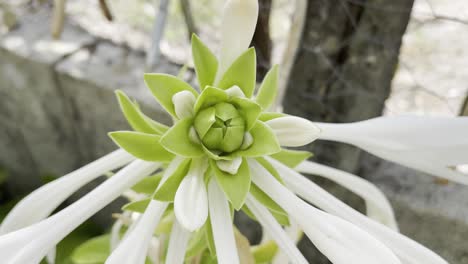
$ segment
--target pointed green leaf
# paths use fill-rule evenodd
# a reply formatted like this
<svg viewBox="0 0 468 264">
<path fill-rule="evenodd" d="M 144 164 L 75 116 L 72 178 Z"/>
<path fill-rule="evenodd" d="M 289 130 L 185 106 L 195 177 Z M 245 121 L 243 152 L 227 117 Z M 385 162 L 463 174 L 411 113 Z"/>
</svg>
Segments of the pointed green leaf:
<svg viewBox="0 0 468 264">
<path fill-rule="evenodd" d="M 302 162 L 313 156 L 314 155 L 310 152 L 306 151 L 301 151 L 285 149 L 283 149 L 279 152 L 271 155 L 271 157 L 279 161 L 287 166 L 291 168 L 294 168 Z"/>
<path fill-rule="evenodd" d="M 281 183 L 284 184 L 284 182 L 282 178 L 277 171 L 265 158 L 261 157 L 259 157 L 255 158 L 257 162 L 258 162 L 273 176 Z"/>
<path fill-rule="evenodd" d="M 167 201 L 169 202 L 174 200 L 175 194 L 179 186 L 183 179 L 187 174 L 191 163 L 191 159 L 186 159 L 180 163 L 178 167 L 164 182 L 160 183 L 160 185 L 154 194 L 153 198 L 157 200 L 163 201 Z"/>
<path fill-rule="evenodd" d="M 147 134 L 139 132 L 127 131 L 118 131 L 109 133 L 109 135 L 116 144 L 137 158 L 148 161 L 154 161 L 167 162 L 171 161 L 175 157 L 172 153 L 167 151 L 159 142 L 161 138 L 160 136 L 151 134 Z"/>
<path fill-rule="evenodd" d="M 91 239 L 82 244 L 74 250 L 71 256 L 71 260 L 76 264 L 96 264 L 105 263 L 105 262 L 111 251 L 110 246 L 110 234 L 99 236 Z"/>
<path fill-rule="evenodd" d="M 229 97 L 227 93 L 225 91 L 218 88 L 212 87 L 210 86 L 205 88 L 197 99 L 195 103 L 194 110 L 195 113 L 198 113 L 198 111 L 202 110 L 210 106 L 212 106 L 218 103 L 227 101 Z"/>
<path fill-rule="evenodd" d="M 122 208 L 122 210 L 127 211 L 137 212 L 140 213 L 144 213 L 144 212 L 148 206 L 151 200 L 151 198 L 147 198 L 142 200 L 141 200 L 125 204 Z"/>
<path fill-rule="evenodd" d="M 250 193 L 254 196 L 256 200 L 263 204 L 272 214 L 280 224 L 284 226 L 288 226 L 290 224 L 288 214 L 275 202 L 265 193 L 259 188 L 254 184 L 252 184 L 250 191 Z"/>
<path fill-rule="evenodd" d="M 270 155 L 281 151 L 281 148 L 274 133 L 271 128 L 262 122 L 257 121 L 253 127 L 249 132 L 250 132 L 253 138 L 253 142 L 251 146 L 244 150 L 238 151 L 232 154 L 234 156 L 257 157 L 266 155 Z"/>
<path fill-rule="evenodd" d="M 286 116 L 286 114 L 275 112 L 262 112 L 259 117 L 258 120 L 264 122 L 277 118 Z"/>
<path fill-rule="evenodd" d="M 246 124 L 246 130 L 248 131 L 253 127 L 259 116 L 261 112 L 261 108 L 258 104 L 251 100 L 245 98 L 235 97 L 237 98 L 233 98 L 231 102 L 237 107 L 240 114 L 244 119 Z"/>
<path fill-rule="evenodd" d="M 132 188 L 133 191 L 144 194 L 151 195 L 154 193 L 158 186 L 160 182 L 162 177 L 162 173 L 158 173 L 158 174 L 152 176 L 146 177 L 135 185 Z"/>
<path fill-rule="evenodd" d="M 191 41 L 192 47 L 192 54 L 196 73 L 200 87 L 200 90 L 202 90 L 209 85 L 213 85 L 214 80 L 217 72 L 218 66 L 218 62 L 216 57 L 206 45 L 193 33 Z"/>
<path fill-rule="evenodd" d="M 201 138 L 205 137 L 206 134 L 211 127 L 216 121 L 215 111 L 216 113 L 216 111 L 214 107 L 210 107 L 203 110 L 198 113 L 194 120 L 194 126 L 197 132 L 199 137 Z"/>
<path fill-rule="evenodd" d="M 210 160 L 211 167 L 218 182 L 221 187 L 226 195 L 227 199 L 231 202 L 235 209 L 239 210 L 244 203 L 247 195 L 250 189 L 251 181 L 249 166 L 244 158 L 239 168 L 237 174 L 233 175 L 220 170 L 214 161 Z"/>
<path fill-rule="evenodd" d="M 257 95 L 255 99 L 258 104 L 264 109 L 268 109 L 274 101 L 277 95 L 278 85 L 278 65 L 274 65 L 266 75 L 260 87 Z"/>
<path fill-rule="evenodd" d="M 190 91 L 196 98 L 199 94 L 187 83 L 174 76 L 166 74 L 146 73 L 144 77 L 145 82 L 148 87 L 157 100 L 166 111 L 174 117 L 177 117 L 175 111 L 174 105 L 172 101 L 173 96 L 177 93 L 183 91 Z"/>
<path fill-rule="evenodd" d="M 189 136 L 189 131 L 193 124 L 193 118 L 185 118 L 187 119 L 180 120 L 161 137 L 161 145 L 169 151 L 177 155 L 185 157 L 201 157 L 204 153 L 201 145 L 192 141 Z"/>
<path fill-rule="evenodd" d="M 117 90 L 116 95 L 118 99 L 120 107 L 126 119 L 131 127 L 136 131 L 151 134 L 161 134 L 165 132 L 164 127 L 168 128 L 167 127 L 153 120 L 150 121 L 150 118 L 143 114 L 137 105 L 132 102 L 124 92 Z"/>
<path fill-rule="evenodd" d="M 252 97 L 255 87 L 256 81 L 256 54 L 254 48 L 250 48 L 239 56 L 228 69 L 222 78 L 220 82 L 216 86 L 222 89 L 226 89 L 230 88 L 235 85 L 241 88 L 247 98 Z"/>
</svg>

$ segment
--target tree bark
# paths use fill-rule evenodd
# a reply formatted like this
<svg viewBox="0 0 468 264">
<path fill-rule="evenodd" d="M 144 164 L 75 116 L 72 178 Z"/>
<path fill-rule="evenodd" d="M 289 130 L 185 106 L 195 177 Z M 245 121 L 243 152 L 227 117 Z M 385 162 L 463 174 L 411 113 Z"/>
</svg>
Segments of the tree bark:
<svg viewBox="0 0 468 264">
<path fill-rule="evenodd" d="M 328 122 L 350 122 L 363 120 L 381 115 L 385 101 L 389 94 L 392 79 L 397 66 L 402 37 L 409 21 L 413 0 L 396 0 L 392 1 L 380 0 L 369 1 L 363 0 L 312 0 L 308 2 L 307 14 L 300 46 L 293 65 L 283 103 L 285 112 L 317 121 Z M 328 142 L 315 142 L 309 148 L 320 162 L 354 172 L 359 166 L 360 151 L 350 146 Z"/>
<path fill-rule="evenodd" d="M 271 11 L 272 0 L 259 0 L 259 15 L 256 27 L 252 41 L 251 46 L 254 46 L 256 50 L 257 60 L 257 81 L 261 82 L 263 78 L 271 67 L 271 54 L 272 46 L 269 27 L 269 22 Z"/>
</svg>

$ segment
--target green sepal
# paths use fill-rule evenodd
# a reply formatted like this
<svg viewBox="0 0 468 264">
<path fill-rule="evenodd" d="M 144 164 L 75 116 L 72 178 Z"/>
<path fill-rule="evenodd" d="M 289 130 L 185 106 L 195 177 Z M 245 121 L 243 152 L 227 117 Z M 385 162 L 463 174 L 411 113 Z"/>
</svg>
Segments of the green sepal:
<svg viewBox="0 0 468 264">
<path fill-rule="evenodd" d="M 137 158 L 142 160 L 149 161 L 170 162 L 174 157 L 174 155 L 163 147 L 160 142 L 161 137 L 159 135 L 151 134 L 147 134 L 139 132 L 129 131 L 117 131 L 113 132 L 110 132 L 109 135 L 114 142 L 120 147 L 129 153 Z"/>
<path fill-rule="evenodd" d="M 143 113 L 141 111 L 137 105 L 133 103 L 130 99 L 123 91 L 118 90 L 115 92 L 117 97 L 121 110 L 130 126 L 136 131 L 144 133 L 153 134 L 161 134 L 165 132 L 168 128 L 164 125 L 152 120 L 147 116 Z"/>
<path fill-rule="evenodd" d="M 172 127 L 162 136 L 160 141 L 162 146 L 171 152 L 179 156 L 186 157 L 198 157 L 203 156 L 204 152 L 201 145 L 192 141 L 189 137 L 189 131 L 193 124 L 193 118 L 187 118 L 179 121 Z"/>
<path fill-rule="evenodd" d="M 275 112 L 262 112 L 258 118 L 260 121 L 264 122 L 281 117 L 283 117 L 287 116 L 286 114 Z"/>
<path fill-rule="evenodd" d="M 271 157 L 279 161 L 287 166 L 291 168 L 295 168 L 297 166 L 305 160 L 306 160 L 313 156 L 314 155 L 310 152 L 306 151 L 301 151 L 285 149 L 283 149 L 279 152 L 271 155 Z"/>
<path fill-rule="evenodd" d="M 217 166 L 215 160 L 210 160 L 210 164 L 215 176 L 218 183 L 223 190 L 227 198 L 231 203 L 236 210 L 240 209 L 244 203 L 248 193 L 250 189 L 251 181 L 250 172 L 249 167 L 247 162 L 244 158 L 236 174 L 234 175 L 220 170 Z"/>
<path fill-rule="evenodd" d="M 211 51 L 199 38 L 196 34 L 193 34 L 191 40 L 193 61 L 194 61 L 195 70 L 198 80 L 200 86 L 200 90 L 202 90 L 209 85 L 213 85 L 216 75 L 218 68 L 218 62 L 216 57 Z"/>
<path fill-rule="evenodd" d="M 256 200 L 263 204 L 273 215 L 281 225 L 288 226 L 290 225 L 289 220 L 288 214 L 275 202 L 266 194 L 259 188 L 254 184 L 252 184 L 250 191 L 250 193 L 254 196 Z"/>
<path fill-rule="evenodd" d="M 173 224 L 175 220 L 175 216 L 173 212 L 173 207 L 171 208 L 168 207 L 165 212 L 158 224 L 154 232 L 155 236 L 159 236 L 163 234 L 170 234 Z M 173 206 L 173 204 L 170 205 Z"/>
<path fill-rule="evenodd" d="M 223 76 L 220 81 L 216 86 L 222 89 L 226 89 L 230 88 L 236 84 L 244 93 L 247 98 L 252 97 L 255 87 L 256 83 L 256 54 L 254 48 L 250 48 L 239 56 L 228 69 Z"/>
<path fill-rule="evenodd" d="M 256 160 L 259 164 L 263 166 L 271 175 L 275 177 L 275 179 L 279 181 L 280 183 L 284 184 L 284 182 L 282 178 L 277 171 L 265 158 L 261 157 L 257 157 Z"/>
<path fill-rule="evenodd" d="M 131 188 L 134 192 L 150 195 L 152 195 L 157 188 L 162 178 L 162 173 L 158 173 L 158 174 L 152 176 L 146 177 L 142 180 L 140 181 Z"/>
<path fill-rule="evenodd" d="M 274 258 L 278 251 L 278 247 L 276 243 L 273 241 L 268 241 L 266 242 L 252 247 L 251 250 L 255 260 L 255 263 L 268 263 L 272 262 Z"/>
<path fill-rule="evenodd" d="M 192 257 L 200 255 L 208 246 L 205 232 L 206 224 L 204 226 L 195 232 L 189 240 L 186 252 L 185 257 L 186 260 Z"/>
<path fill-rule="evenodd" d="M 154 194 L 153 197 L 155 200 L 171 202 L 174 200 L 175 194 L 179 186 L 183 179 L 187 174 L 191 163 L 191 159 L 185 159 L 179 164 L 177 169 L 163 182 L 160 183 L 160 185 Z"/>
<path fill-rule="evenodd" d="M 272 129 L 262 122 L 257 121 L 253 127 L 249 132 L 250 132 L 253 138 L 253 142 L 251 146 L 244 150 L 237 151 L 232 154 L 234 156 L 257 157 L 274 154 L 282 150 L 275 135 Z"/>
<path fill-rule="evenodd" d="M 261 108 L 258 104 L 251 100 L 244 98 L 238 97 L 234 97 L 231 102 L 237 107 L 240 115 L 244 118 L 246 126 L 246 131 L 249 131 L 255 124 L 261 112 Z"/>
<path fill-rule="evenodd" d="M 70 257 L 74 264 L 104 264 L 109 255 L 111 251 L 110 246 L 110 234 L 105 234 L 91 239 L 85 242 L 73 250 L 73 252 Z"/>
<path fill-rule="evenodd" d="M 221 102 L 225 102 L 227 101 L 229 97 L 227 93 L 224 90 L 214 87 L 209 86 L 205 88 L 197 99 L 194 106 L 194 112 L 197 113 L 201 110 L 214 105 Z"/>
<path fill-rule="evenodd" d="M 151 200 L 151 198 L 147 198 L 141 200 L 132 202 L 125 204 L 122 208 L 123 211 L 129 211 L 141 213 L 144 213 L 149 204 Z"/>
<path fill-rule="evenodd" d="M 173 116 L 177 118 L 174 105 L 172 99 L 175 94 L 182 91 L 190 91 L 196 98 L 199 94 L 187 83 L 174 76 L 166 74 L 152 73 L 145 73 L 144 78 L 145 82 L 148 87 L 157 100 L 166 111 Z"/>
<path fill-rule="evenodd" d="M 271 106 L 275 99 L 277 95 L 278 85 L 278 65 L 274 65 L 269 71 L 266 75 L 263 81 L 255 98 L 255 100 L 263 109 L 267 109 Z"/>
</svg>

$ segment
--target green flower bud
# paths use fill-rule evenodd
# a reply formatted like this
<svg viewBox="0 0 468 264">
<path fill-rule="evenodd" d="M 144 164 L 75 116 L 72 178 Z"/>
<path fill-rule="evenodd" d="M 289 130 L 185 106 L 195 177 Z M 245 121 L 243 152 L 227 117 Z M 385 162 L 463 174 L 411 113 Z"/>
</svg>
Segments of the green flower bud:
<svg viewBox="0 0 468 264">
<path fill-rule="evenodd" d="M 225 153 L 229 153 L 239 149 L 243 144 L 246 127 L 244 118 L 240 114 L 238 110 L 233 104 L 222 102 L 201 110 L 196 116 L 194 122 L 194 128 L 203 145 L 210 150 Z"/>
</svg>

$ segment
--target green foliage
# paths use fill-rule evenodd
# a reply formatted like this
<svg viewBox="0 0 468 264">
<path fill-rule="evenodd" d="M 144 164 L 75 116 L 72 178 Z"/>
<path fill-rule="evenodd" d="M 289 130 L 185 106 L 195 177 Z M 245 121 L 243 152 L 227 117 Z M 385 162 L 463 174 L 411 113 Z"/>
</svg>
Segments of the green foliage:
<svg viewBox="0 0 468 264">
<path fill-rule="evenodd" d="M 218 62 L 216 57 L 204 43 L 193 33 L 191 41 L 192 47 L 192 54 L 196 73 L 201 90 L 205 89 L 206 86 L 213 85 L 214 81 L 218 68 Z"/>
<path fill-rule="evenodd" d="M 279 152 L 271 155 L 271 157 L 279 161 L 287 166 L 291 168 L 294 168 L 298 165 L 305 160 L 306 160 L 313 156 L 314 155 L 310 152 L 306 151 L 301 151 L 285 149 L 283 149 Z"/>
<path fill-rule="evenodd" d="M 159 142 L 161 137 L 159 135 L 140 133 L 142 132 L 124 131 L 116 131 L 108 134 L 116 144 L 131 154 L 139 159 L 149 161 L 170 162 L 174 157 L 174 155 L 166 150 Z"/>
<path fill-rule="evenodd" d="M 122 210 L 126 211 L 130 211 L 140 213 L 144 213 L 149 204 L 151 200 L 151 198 L 148 198 L 132 202 L 125 204 L 122 208 Z"/>
<path fill-rule="evenodd" d="M 215 176 L 218 183 L 223 190 L 226 195 L 227 199 L 231 202 L 235 209 L 239 210 L 244 203 L 247 195 L 250 189 L 251 182 L 250 171 L 247 161 L 244 158 L 236 174 L 234 175 L 220 170 L 216 164 L 212 159 L 210 164 Z"/>
<path fill-rule="evenodd" d="M 154 199 L 162 201 L 168 201 L 170 202 L 174 200 L 175 194 L 179 186 L 183 179 L 187 174 L 189 170 L 191 162 L 191 159 L 186 159 L 180 163 L 178 167 L 165 181 L 160 183 L 160 185 L 154 194 Z"/>
<path fill-rule="evenodd" d="M 151 195 L 154 193 L 158 186 L 162 178 L 162 173 L 158 173 L 158 174 L 148 177 L 146 177 L 131 188 L 136 192 Z"/>
<path fill-rule="evenodd" d="M 228 69 L 223 76 L 220 81 L 216 86 L 222 89 L 226 89 L 230 88 L 235 85 L 239 87 L 244 93 L 246 97 L 250 98 L 253 94 L 255 88 L 256 80 L 256 54 L 254 48 L 250 48 L 238 57 Z"/>
<path fill-rule="evenodd" d="M 163 135 L 160 142 L 167 150 L 177 155 L 184 157 L 198 157 L 203 156 L 204 152 L 200 144 L 194 142 L 190 139 L 189 135 L 190 129 L 193 123 L 193 118 L 187 118 L 179 121 Z"/>
<path fill-rule="evenodd" d="M 263 123 L 264 122 L 257 121 L 253 127 L 249 132 L 250 132 L 253 138 L 253 144 L 249 147 L 247 149 L 238 151 L 232 154 L 234 156 L 259 157 L 266 155 L 270 155 L 281 151 L 281 148 L 277 139 L 272 129 Z"/>
<path fill-rule="evenodd" d="M 278 65 L 274 65 L 266 75 L 260 87 L 257 95 L 255 99 L 258 104 L 264 109 L 268 109 L 274 101 L 277 95 L 278 85 Z"/>
<path fill-rule="evenodd" d="M 252 253 L 255 259 L 255 263 L 269 263 L 271 262 L 278 251 L 278 247 L 274 241 L 269 241 L 256 246 L 255 245 L 252 249 Z"/>
</svg>

